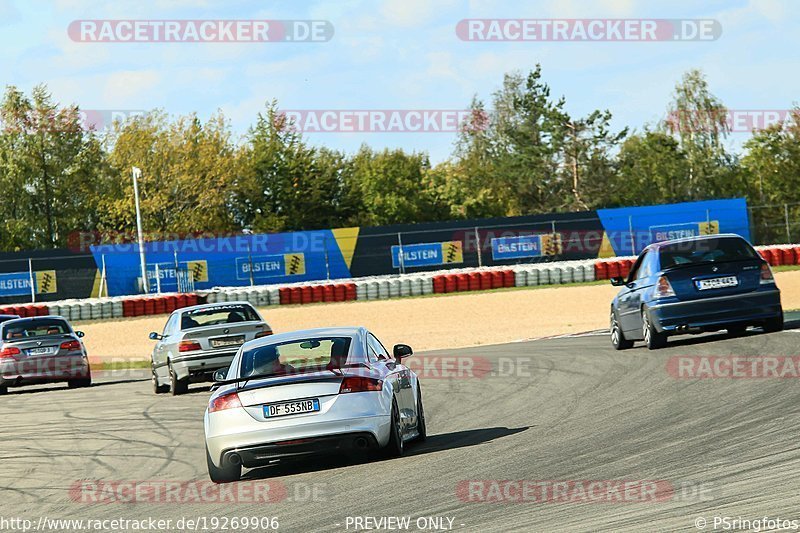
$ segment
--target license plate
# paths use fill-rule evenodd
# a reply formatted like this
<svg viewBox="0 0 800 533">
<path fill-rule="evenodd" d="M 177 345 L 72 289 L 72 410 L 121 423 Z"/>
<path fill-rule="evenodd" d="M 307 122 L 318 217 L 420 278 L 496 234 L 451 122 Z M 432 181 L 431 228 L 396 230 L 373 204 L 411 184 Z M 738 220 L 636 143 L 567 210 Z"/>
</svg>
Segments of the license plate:
<svg viewBox="0 0 800 533">
<path fill-rule="evenodd" d="M 31 355 L 49 355 L 55 353 L 54 348 L 50 347 L 40 347 L 36 348 L 32 348 L 27 351 Z"/>
<path fill-rule="evenodd" d="M 312 412 L 316 412 L 320 410 L 319 401 L 318 399 L 310 399 L 306 400 L 300 400 L 296 401 L 264 405 L 263 408 L 265 418 L 273 418 L 283 416 L 306 413 Z"/>
<path fill-rule="evenodd" d="M 240 345 L 244 343 L 244 336 L 238 336 L 234 337 L 231 337 L 219 339 L 214 339 L 210 341 L 212 347 L 217 348 L 223 347 L 236 346 Z"/>
<path fill-rule="evenodd" d="M 738 286 L 738 280 L 736 276 L 727 276 L 723 277 L 701 280 L 696 281 L 698 290 L 704 290 Z"/>
</svg>

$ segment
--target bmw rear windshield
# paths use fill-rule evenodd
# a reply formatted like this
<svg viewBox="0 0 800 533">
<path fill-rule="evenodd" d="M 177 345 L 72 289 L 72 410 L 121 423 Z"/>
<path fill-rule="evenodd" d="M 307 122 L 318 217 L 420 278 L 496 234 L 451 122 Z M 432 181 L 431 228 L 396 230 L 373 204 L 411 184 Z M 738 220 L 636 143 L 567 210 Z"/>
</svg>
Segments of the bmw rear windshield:
<svg viewBox="0 0 800 533">
<path fill-rule="evenodd" d="M 297 339 L 280 343 L 268 344 L 244 351 L 241 358 L 240 377 L 281 375 L 312 372 L 335 368 L 340 368 L 346 364 L 352 339 L 348 337 L 315 337 L 303 339 Z"/>
<path fill-rule="evenodd" d="M 3 327 L 3 340 L 15 340 L 53 335 L 62 335 L 71 333 L 71 329 L 65 320 L 54 318 L 39 318 L 37 319 L 4 322 Z"/>
<path fill-rule="evenodd" d="M 218 306 L 202 308 L 184 312 L 181 318 L 181 330 L 185 330 L 214 325 L 231 324 L 242 322 L 258 321 L 259 318 L 254 309 L 248 305 L 220 305 Z"/>
<path fill-rule="evenodd" d="M 687 265 L 712 262 L 723 262 L 755 259 L 759 257 L 753 247 L 743 239 L 734 237 L 713 238 L 681 241 L 663 245 L 659 248 L 661 269 L 665 269 Z"/>
</svg>

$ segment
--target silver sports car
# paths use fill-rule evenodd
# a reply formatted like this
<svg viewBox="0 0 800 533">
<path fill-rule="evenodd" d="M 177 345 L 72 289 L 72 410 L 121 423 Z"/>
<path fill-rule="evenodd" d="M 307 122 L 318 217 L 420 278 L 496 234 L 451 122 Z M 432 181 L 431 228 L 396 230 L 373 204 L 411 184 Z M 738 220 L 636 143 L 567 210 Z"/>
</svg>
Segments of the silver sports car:
<svg viewBox="0 0 800 533">
<path fill-rule="evenodd" d="M 155 394 L 170 391 L 175 395 L 186 393 L 190 382 L 210 381 L 215 370 L 228 367 L 239 348 L 245 342 L 272 334 L 271 328 L 248 302 L 228 302 L 215 304 L 205 304 L 176 310 L 169 317 L 162 333 L 150 333 L 150 339 L 158 341 L 152 353 L 152 380 Z"/>
<path fill-rule="evenodd" d="M 418 376 L 401 362 L 413 353 L 409 346 L 402 344 L 395 345 L 391 356 L 378 339 L 364 328 L 347 327 L 307 330 L 281 334 L 243 344 L 227 371 L 221 370 L 214 375 L 219 387 L 211 396 L 204 420 L 208 470 L 211 480 L 218 483 L 239 480 L 243 467 L 251 468 L 266 464 L 276 459 L 287 459 L 314 454 L 360 452 L 379 449 L 388 457 L 403 455 L 405 443 L 414 439 L 425 440 L 426 425 Z"/>
<path fill-rule="evenodd" d="M 9 387 L 58 382 L 67 382 L 70 388 L 91 386 L 91 373 L 86 350 L 81 339 L 84 333 L 74 330 L 67 320 L 59 316 L 40 316 L 28 318 L 17 318 L 3 321 L 0 325 L 0 394 L 5 394 Z"/>
</svg>

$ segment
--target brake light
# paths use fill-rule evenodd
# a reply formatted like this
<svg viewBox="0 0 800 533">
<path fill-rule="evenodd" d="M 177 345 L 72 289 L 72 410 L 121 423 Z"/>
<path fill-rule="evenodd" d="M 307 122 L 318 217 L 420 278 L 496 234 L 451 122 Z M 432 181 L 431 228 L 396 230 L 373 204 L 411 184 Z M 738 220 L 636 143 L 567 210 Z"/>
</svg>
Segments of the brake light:
<svg viewBox="0 0 800 533">
<path fill-rule="evenodd" d="M 760 284 L 773 284 L 775 283 L 773 274 L 770 267 L 767 263 L 762 263 L 761 267 L 760 276 Z"/>
<path fill-rule="evenodd" d="M 202 348 L 200 344 L 196 341 L 182 341 L 179 345 L 179 352 L 187 352 L 201 350 Z"/>
<path fill-rule="evenodd" d="M 659 277 L 655 287 L 655 296 L 659 298 L 674 297 L 675 293 L 667 277 L 663 275 Z"/>
<path fill-rule="evenodd" d="M 21 354 L 20 348 L 12 347 L 8 347 L 0 350 L 0 359 L 14 359 L 14 356 Z"/>
<path fill-rule="evenodd" d="M 60 349 L 68 351 L 76 351 L 81 350 L 81 346 L 80 342 L 73 340 L 74 341 L 69 341 L 65 342 L 60 345 Z"/>
<path fill-rule="evenodd" d="M 242 407 L 240 399 L 236 391 L 231 393 L 225 394 L 217 397 L 210 402 L 208 410 L 211 413 L 229 409 Z"/>
<path fill-rule="evenodd" d="M 357 392 L 380 391 L 382 390 L 382 380 L 358 376 L 352 376 L 348 377 L 345 377 L 342 382 L 340 387 L 339 394 Z"/>
<path fill-rule="evenodd" d="M 274 333 L 270 330 L 267 330 L 263 331 L 256 333 L 255 338 L 260 338 L 272 335 Z"/>
</svg>

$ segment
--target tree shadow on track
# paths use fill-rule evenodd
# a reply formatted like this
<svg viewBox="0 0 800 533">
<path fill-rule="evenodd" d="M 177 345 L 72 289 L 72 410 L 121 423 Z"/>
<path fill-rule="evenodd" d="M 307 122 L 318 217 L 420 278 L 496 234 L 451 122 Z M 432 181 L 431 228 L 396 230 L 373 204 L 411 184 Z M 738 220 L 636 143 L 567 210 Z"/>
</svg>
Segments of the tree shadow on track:
<svg viewBox="0 0 800 533">
<path fill-rule="evenodd" d="M 348 466 L 383 461 L 370 455 L 342 455 L 311 456 L 296 460 L 275 462 L 275 464 L 250 470 L 241 479 L 250 480 L 280 477 L 323 471 Z M 494 427 L 460 431 L 434 435 L 429 435 L 424 443 L 407 442 L 405 456 L 415 456 L 472 446 L 526 431 L 529 427 L 512 428 L 502 427 Z"/>
</svg>

